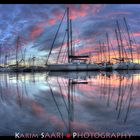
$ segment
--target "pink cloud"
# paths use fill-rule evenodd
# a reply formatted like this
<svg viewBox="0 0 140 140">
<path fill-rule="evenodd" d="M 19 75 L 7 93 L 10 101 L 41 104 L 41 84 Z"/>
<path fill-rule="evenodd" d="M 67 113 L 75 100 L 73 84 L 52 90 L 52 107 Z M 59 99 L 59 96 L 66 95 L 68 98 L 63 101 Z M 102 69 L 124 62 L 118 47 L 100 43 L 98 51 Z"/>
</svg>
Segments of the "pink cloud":
<svg viewBox="0 0 140 140">
<path fill-rule="evenodd" d="M 48 26 L 48 21 L 47 20 L 43 20 L 43 21 L 37 23 L 37 26 L 42 27 Z"/>
<path fill-rule="evenodd" d="M 103 5 L 99 4 L 92 5 L 88 4 L 82 4 L 78 5 L 68 4 L 69 5 L 65 5 L 65 6 L 70 8 L 70 18 L 74 20 L 75 19 L 79 17 L 83 17 L 86 16 L 89 12 L 89 11 L 93 13 L 95 15 L 96 14 L 102 9 Z"/>
<path fill-rule="evenodd" d="M 40 35 L 43 31 L 44 29 L 41 27 L 35 25 L 32 29 L 30 33 L 30 39 L 33 39 Z"/>
<path fill-rule="evenodd" d="M 115 11 L 117 12 L 112 12 L 108 14 L 109 17 L 115 15 L 130 15 L 131 13 L 132 12 L 122 11 Z"/>
<path fill-rule="evenodd" d="M 78 5 L 68 4 L 68 5 L 66 4 L 65 6 L 70 8 L 70 18 L 74 20 L 75 19 L 79 17 L 83 17 L 87 15 L 89 12 L 90 9 L 94 14 L 98 13 L 101 9 L 103 5 L 97 4 L 93 5 L 95 6 L 88 4 L 82 4 Z M 58 9 L 53 9 L 55 10 L 52 10 L 53 17 L 49 18 L 50 17 L 46 17 L 49 19 L 36 23 L 36 24 L 32 29 L 30 34 L 30 38 L 33 39 L 40 35 L 43 31 L 45 26 L 49 26 L 47 25 L 51 26 L 53 25 L 58 21 L 56 20 L 60 20 L 62 17 L 64 12 Z"/>
<path fill-rule="evenodd" d="M 55 17 L 56 18 L 59 20 L 62 18 L 63 14 L 63 12 L 58 9 L 54 9 L 52 12 L 52 13 Z"/>
<path fill-rule="evenodd" d="M 136 32 L 134 33 L 133 34 L 134 37 L 139 37 L 140 36 L 140 32 Z"/>
<path fill-rule="evenodd" d="M 77 56 L 79 54 L 90 53 L 96 49 L 97 48 L 93 45 L 88 45 L 90 46 L 87 46 L 79 50 L 78 49 Z"/>
<path fill-rule="evenodd" d="M 56 19 L 52 18 L 51 17 L 48 21 L 49 25 L 54 25 L 56 23 Z"/>
</svg>

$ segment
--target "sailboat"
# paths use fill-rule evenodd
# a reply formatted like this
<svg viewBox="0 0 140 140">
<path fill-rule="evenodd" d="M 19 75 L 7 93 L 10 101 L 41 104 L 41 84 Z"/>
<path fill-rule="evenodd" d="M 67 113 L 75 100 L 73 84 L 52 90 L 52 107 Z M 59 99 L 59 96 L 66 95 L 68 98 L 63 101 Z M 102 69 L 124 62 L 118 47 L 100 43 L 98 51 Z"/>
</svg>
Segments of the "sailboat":
<svg viewBox="0 0 140 140">
<path fill-rule="evenodd" d="M 130 33 L 129 32 L 127 23 L 125 18 L 124 17 L 124 21 L 126 28 L 127 32 L 129 41 L 129 45 L 131 53 L 131 58 L 128 58 L 126 51 L 123 45 L 121 33 L 119 23 L 117 20 L 117 30 L 115 30 L 115 32 L 117 40 L 119 52 L 119 58 L 115 59 L 119 62 L 115 64 L 113 64 L 112 68 L 115 70 L 131 70 L 140 69 L 140 65 L 136 63 L 133 62 L 133 57 L 132 46 L 132 42 L 130 37 Z"/>
<path fill-rule="evenodd" d="M 58 29 L 51 47 L 49 54 L 47 58 L 46 65 L 46 69 L 50 71 L 82 71 L 87 70 L 85 71 L 90 70 L 99 70 L 103 67 L 97 64 L 89 64 L 85 62 L 88 57 L 89 59 L 89 56 L 88 55 L 82 56 L 78 56 L 74 55 L 73 51 L 72 40 L 72 21 L 73 20 L 69 19 L 69 8 L 66 9 L 67 17 L 67 31 L 66 29 L 67 37 L 67 61 L 69 62 L 60 64 L 57 63 L 55 64 L 48 64 L 48 60 L 51 54 L 51 53 L 53 46 L 55 40 L 59 30 L 62 22 L 65 15 L 65 13 L 60 23 L 60 25 Z M 77 62 L 77 60 L 78 60 L 80 61 Z M 76 60 L 76 63 L 75 61 Z"/>
<path fill-rule="evenodd" d="M 101 44 L 99 41 L 100 45 L 100 49 L 101 56 L 101 61 L 102 63 L 101 64 L 102 67 L 101 70 L 112 71 L 112 67 L 110 53 L 110 48 L 109 37 L 108 33 L 106 33 L 107 43 L 108 59 L 108 61 L 106 57 L 106 61 L 102 62 L 102 51 L 101 50 L 102 50 L 101 48 Z M 105 45 L 102 46 L 105 47 Z M 104 55 L 104 57 L 105 57 L 105 56 Z"/>
</svg>

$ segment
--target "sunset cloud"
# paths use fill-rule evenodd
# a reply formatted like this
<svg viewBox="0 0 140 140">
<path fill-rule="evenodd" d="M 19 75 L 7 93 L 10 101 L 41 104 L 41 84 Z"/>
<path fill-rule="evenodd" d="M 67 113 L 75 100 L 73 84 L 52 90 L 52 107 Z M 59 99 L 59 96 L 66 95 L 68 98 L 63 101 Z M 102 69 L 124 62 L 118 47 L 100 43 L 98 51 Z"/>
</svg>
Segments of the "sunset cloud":
<svg viewBox="0 0 140 140">
<path fill-rule="evenodd" d="M 43 28 L 36 26 L 34 26 L 31 31 L 30 36 L 31 40 L 35 38 L 40 35 L 43 31 Z"/>
<path fill-rule="evenodd" d="M 54 25 L 56 21 L 54 18 L 50 18 L 48 21 L 48 22 L 50 25 Z"/>
<path fill-rule="evenodd" d="M 134 32 L 133 35 L 135 37 L 140 37 L 140 32 Z"/>
<path fill-rule="evenodd" d="M 116 29 L 116 20 L 120 19 L 119 20 L 120 25 L 121 29 L 126 35 L 126 30 L 124 27 L 123 17 L 126 17 L 130 29 L 137 42 L 139 43 L 140 32 L 139 21 L 140 15 L 138 14 L 140 9 L 140 5 L 134 5 L 128 4 L 130 5 L 112 4 L 64 4 L 56 5 L 58 4 L 50 5 L 46 4 L 40 5 L 10 5 L 0 5 L 1 13 L 0 17 L 1 19 L 0 25 L 1 25 L 0 33 L 1 39 L 4 45 L 2 46 L 7 46 L 8 48 L 4 47 L 1 49 L 6 50 L 14 50 L 12 49 L 15 45 L 16 37 L 19 35 L 23 37 L 26 41 L 24 43 L 28 45 L 32 41 L 36 44 L 35 48 L 38 50 L 38 54 L 45 53 L 47 54 L 53 41 L 56 32 L 61 19 L 67 7 L 71 8 L 70 9 L 70 18 L 72 19 L 73 33 L 73 43 L 76 49 L 78 54 L 84 54 L 92 52 L 94 54 L 97 50 L 99 41 L 106 43 L 105 33 L 108 32 L 114 49 L 117 50 L 117 42 L 115 36 L 114 30 Z M 56 49 L 55 53 L 61 45 L 65 30 L 66 30 L 66 16 L 64 22 L 64 23 L 60 31 L 54 44 L 54 50 Z M 123 40 L 126 49 L 129 48 L 127 43 Z M 136 51 L 135 47 L 137 46 L 133 45 L 133 51 Z M 33 10 L 36 9 L 36 11 Z M 66 39 L 65 42 L 66 45 Z M 124 40 L 124 35 L 123 38 Z"/>
</svg>

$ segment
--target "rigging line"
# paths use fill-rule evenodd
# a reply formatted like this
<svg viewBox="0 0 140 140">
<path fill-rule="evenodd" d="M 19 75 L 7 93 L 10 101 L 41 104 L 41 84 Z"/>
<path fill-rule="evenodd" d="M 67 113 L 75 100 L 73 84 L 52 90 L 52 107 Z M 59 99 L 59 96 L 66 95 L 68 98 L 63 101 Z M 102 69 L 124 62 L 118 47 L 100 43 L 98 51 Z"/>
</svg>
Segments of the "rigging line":
<svg viewBox="0 0 140 140">
<path fill-rule="evenodd" d="M 125 40 L 127 45 L 129 46 L 129 44 L 125 35 L 124 31 L 122 29 L 122 34 Z M 129 49 L 131 49 L 130 47 Z"/>
<path fill-rule="evenodd" d="M 71 54 L 69 55 L 73 55 L 73 50 L 72 52 L 73 48 L 73 44 L 72 40 L 73 42 L 72 33 L 72 20 L 70 18 L 70 52 Z M 71 59 L 71 63 L 73 61 L 72 57 Z"/>
<path fill-rule="evenodd" d="M 64 62 L 65 63 L 67 59 L 67 55 L 65 55 Z M 66 52 L 67 54 L 67 51 Z"/>
<path fill-rule="evenodd" d="M 109 58 L 109 64 L 110 62 L 110 48 L 109 41 L 109 37 L 108 33 L 106 33 L 107 45 L 108 57 L 109 55 L 108 60 Z"/>
<path fill-rule="evenodd" d="M 138 46 L 138 45 L 137 41 L 136 41 L 134 36 L 132 32 L 131 34 L 133 38 L 133 40 L 132 40 L 135 45 Z"/>
<path fill-rule="evenodd" d="M 115 50 L 113 46 L 111 41 L 110 40 L 110 45 L 113 51 L 115 58 L 117 58 L 116 55 Z"/>
<path fill-rule="evenodd" d="M 5 100 L 3 98 L 3 92 L 2 85 L 2 81 L 0 81 L 0 91 L 1 101 Z"/>
<path fill-rule="evenodd" d="M 123 87 L 125 88 L 123 89 L 123 95 L 122 96 L 124 96 L 124 94 L 126 94 L 126 92 L 129 87 L 128 84 L 126 84 L 127 83 L 127 81 L 126 82 L 123 82 Z M 122 103 L 122 105 L 123 107 L 122 107 L 122 111 L 124 108 L 125 107 L 125 101 L 124 101 L 124 103 Z M 127 102 L 127 99 L 126 99 L 126 102 Z M 123 97 L 122 98 L 123 98 Z M 124 99 L 125 100 L 125 99 Z"/>
<path fill-rule="evenodd" d="M 126 58 L 128 58 L 125 47 L 124 48 L 124 44 L 122 38 L 122 28 L 121 30 L 118 20 L 117 23 L 118 29 L 119 39 L 121 44 L 122 54 L 124 60 L 124 56 L 125 54 Z"/>
<path fill-rule="evenodd" d="M 60 92 L 62 96 L 63 101 L 66 107 L 68 113 L 68 108 L 66 102 L 64 98 L 64 95 L 62 93 L 62 89 L 58 79 L 57 77 L 57 81 L 59 86 Z"/>
<path fill-rule="evenodd" d="M 26 95 L 30 95 L 28 93 L 27 87 L 26 80 L 25 74 L 24 76 L 24 87 Z"/>
<path fill-rule="evenodd" d="M 17 72 L 16 75 L 16 90 L 18 98 L 19 103 L 18 101 L 19 105 L 20 109 L 22 105 L 22 103 L 19 89 L 19 76 Z"/>
<path fill-rule="evenodd" d="M 106 52 L 106 48 L 104 42 L 103 42 L 102 46 L 103 44 L 103 51 L 104 57 L 104 61 L 107 62 L 107 58 L 105 54 Z"/>
<path fill-rule="evenodd" d="M 127 39 L 125 34 L 123 29 L 122 31 L 123 35 L 125 39 L 126 41 Z M 127 46 L 129 44 L 127 40 L 126 42 L 127 42 Z"/>
<path fill-rule="evenodd" d="M 127 96 L 124 103 L 125 105 L 129 99 L 129 97 L 131 93 L 130 93 L 132 81 L 131 80 L 131 84 L 128 84 L 127 88 L 128 90 L 127 95 L 125 96 Z"/>
<path fill-rule="evenodd" d="M 58 62 L 62 48 L 64 44 L 65 39 L 67 31 L 66 30 L 62 41 L 62 42 L 58 55 L 56 64 L 57 62 L 58 64 Z"/>
<path fill-rule="evenodd" d="M 136 52 L 138 61 L 137 63 L 139 63 L 140 60 L 139 49 L 137 44 L 134 45 L 136 45 L 136 49 L 137 53 Z M 134 58 L 132 59 L 137 59 L 135 58 Z"/>
<path fill-rule="evenodd" d="M 102 52 L 101 48 L 102 46 L 100 40 L 99 42 L 100 54 L 100 58 L 102 64 Z"/>
<path fill-rule="evenodd" d="M 109 76 L 107 81 L 108 81 L 107 85 L 108 83 L 107 90 L 108 97 L 107 100 L 107 107 L 109 107 L 110 103 L 110 95 L 111 91 L 110 93 L 111 89 L 111 87 L 110 89 L 111 85 L 110 81 L 111 83 L 110 78 Z"/>
<path fill-rule="evenodd" d="M 70 84 L 70 109 L 69 107 L 70 114 L 70 118 L 72 122 L 72 116 L 73 112 L 72 114 L 73 109 L 72 111 L 73 101 L 73 86 L 75 85 L 71 84 L 75 81 L 73 79 Z"/>
<path fill-rule="evenodd" d="M 46 66 L 47 64 L 52 51 L 55 41 L 59 31 L 64 18 L 66 13 L 66 9 L 59 25 L 56 33 L 51 47 L 46 61 Z"/>
<path fill-rule="evenodd" d="M 67 48 L 65 48 L 65 51 L 62 59 L 62 63 L 65 62 L 66 62 L 67 56 Z"/>
<path fill-rule="evenodd" d="M 122 85 L 122 89 L 120 103 L 118 109 L 119 107 L 118 118 L 118 120 L 121 114 L 122 114 L 123 104 L 123 99 L 125 92 L 126 94 L 127 85 L 123 79 Z"/>
<path fill-rule="evenodd" d="M 66 49 L 64 46 L 63 54 L 61 62 L 62 64 L 65 56 L 66 50 Z"/>
<path fill-rule="evenodd" d="M 62 82 L 64 86 L 64 90 L 67 91 L 67 87 L 66 84 L 68 83 L 65 82 L 66 78 L 65 81 L 62 77 Z"/>
<path fill-rule="evenodd" d="M 128 54 L 127 54 L 124 44 L 122 39 L 123 50 L 125 54 L 126 58 L 128 58 Z M 121 28 L 121 32 L 122 34 L 121 35 L 123 36 L 123 30 Z"/>
<path fill-rule="evenodd" d="M 112 90 L 110 99 L 110 103 L 112 101 L 114 93 L 116 93 L 116 87 L 114 86 L 113 85 Z M 111 78 L 111 80 L 112 80 L 112 79 Z"/>
<path fill-rule="evenodd" d="M 20 43 L 19 45 L 20 39 L 20 37 L 18 35 L 16 42 L 16 49 L 15 47 L 16 51 L 16 67 L 18 70 L 18 65 L 19 61 L 18 63 L 19 54 L 18 56 L 19 51 L 19 47 Z"/>
<path fill-rule="evenodd" d="M 123 80 L 120 75 L 119 80 L 119 88 L 117 101 L 116 108 L 116 110 L 118 110 L 120 99 L 121 94 L 122 90 L 122 80 Z"/>
<path fill-rule="evenodd" d="M 119 59 L 122 60 L 121 50 L 120 43 L 118 35 L 118 32 L 116 28 L 115 30 L 115 34 L 117 41 L 119 54 Z"/>
<path fill-rule="evenodd" d="M 117 25 L 118 35 L 118 39 L 120 44 L 120 48 L 122 55 L 122 59 L 124 62 L 124 49 L 122 39 L 120 28 L 120 26 L 118 20 L 116 21 Z"/>
<path fill-rule="evenodd" d="M 129 33 L 131 34 L 133 38 L 133 42 L 136 46 L 137 54 L 138 60 L 138 64 L 139 62 L 140 56 L 139 55 L 139 51 L 138 47 L 139 45 L 135 39 L 135 38 L 132 32 Z"/>
<path fill-rule="evenodd" d="M 123 30 L 122 31 L 122 35 L 124 38 L 126 42 L 126 43 L 129 47 L 130 53 L 131 51 L 131 58 L 132 56 L 131 60 L 132 58 L 133 60 L 132 49 L 127 40 L 125 34 Z M 124 48 L 125 50 L 125 47 Z"/>
<path fill-rule="evenodd" d="M 51 92 L 54 102 L 60 114 L 62 120 L 67 129 L 68 129 L 67 125 L 60 110 L 56 100 L 54 96 L 54 94 L 50 85 L 47 79 L 46 82 L 47 82 Z"/>
<path fill-rule="evenodd" d="M 132 75 L 132 80 L 129 94 L 130 98 L 129 97 L 129 102 L 126 114 L 124 121 L 125 124 L 126 122 L 128 117 L 129 111 L 130 113 L 131 102 L 132 98 L 133 86 L 133 77 Z"/>
<path fill-rule="evenodd" d="M 132 44 L 130 35 L 128 25 L 125 17 L 124 18 L 123 17 L 124 21 L 126 27 L 127 33 L 129 39 L 129 43 L 131 54 L 131 58 L 133 62 L 133 55 L 132 48 Z"/>
<path fill-rule="evenodd" d="M 114 54 L 115 58 L 118 58 L 115 56 L 117 56 L 115 52 L 115 50 L 112 44 L 111 39 L 109 42 Z"/>
</svg>

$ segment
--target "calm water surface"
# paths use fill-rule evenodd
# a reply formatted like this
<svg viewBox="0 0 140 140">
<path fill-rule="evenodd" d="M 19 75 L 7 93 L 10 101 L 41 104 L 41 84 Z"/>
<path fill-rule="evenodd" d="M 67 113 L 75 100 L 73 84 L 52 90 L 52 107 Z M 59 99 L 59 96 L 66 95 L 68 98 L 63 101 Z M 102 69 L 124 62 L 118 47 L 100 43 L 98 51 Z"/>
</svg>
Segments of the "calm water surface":
<svg viewBox="0 0 140 140">
<path fill-rule="evenodd" d="M 89 131 L 92 132 L 106 132 L 115 133 L 120 132 L 127 133 L 131 133 L 134 135 L 140 135 L 140 72 L 136 71 L 129 72 L 114 72 L 110 73 L 100 72 L 84 72 L 66 73 L 62 72 L 56 73 L 25 73 L 21 74 L 7 73 L 0 73 L 0 135 L 13 135 L 17 132 L 24 133 L 59 132 L 63 132 L 65 133 L 74 131 L 81 132 Z"/>
</svg>

